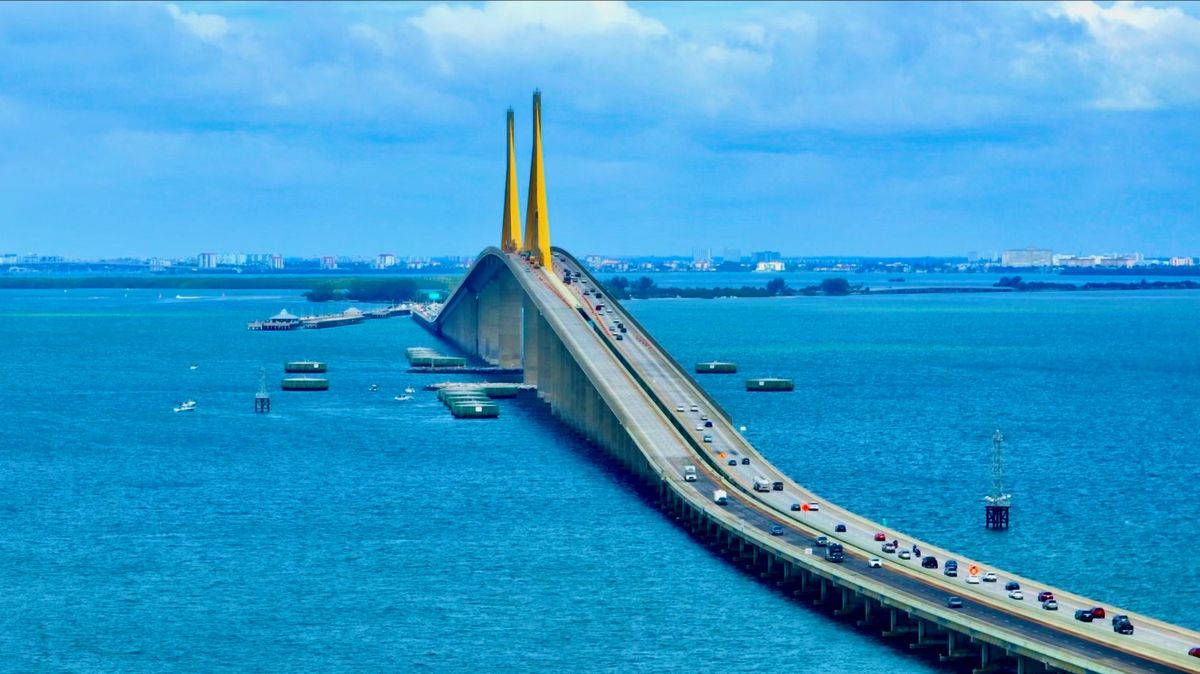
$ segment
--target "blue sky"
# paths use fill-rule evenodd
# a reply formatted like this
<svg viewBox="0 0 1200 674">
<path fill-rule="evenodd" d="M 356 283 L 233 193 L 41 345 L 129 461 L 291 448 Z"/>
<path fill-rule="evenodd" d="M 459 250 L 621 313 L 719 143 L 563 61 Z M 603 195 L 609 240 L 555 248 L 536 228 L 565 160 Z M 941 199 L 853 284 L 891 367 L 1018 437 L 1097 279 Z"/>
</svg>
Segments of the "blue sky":
<svg viewBox="0 0 1200 674">
<path fill-rule="evenodd" d="M 183 3 L 0 4 L 0 251 L 78 256 L 190 255 L 200 251 L 277 251 L 286 254 L 471 254 L 498 239 L 503 188 L 505 108 L 516 108 L 520 187 L 527 183 L 531 91 L 542 88 L 551 239 L 579 254 L 686 254 L 697 247 L 783 250 L 786 254 L 957 255 L 1035 245 L 1066 252 L 1132 251 L 1200 255 L 1200 6 L 1168 3 L 706 4 L 576 3 L 279 4 Z"/>
</svg>

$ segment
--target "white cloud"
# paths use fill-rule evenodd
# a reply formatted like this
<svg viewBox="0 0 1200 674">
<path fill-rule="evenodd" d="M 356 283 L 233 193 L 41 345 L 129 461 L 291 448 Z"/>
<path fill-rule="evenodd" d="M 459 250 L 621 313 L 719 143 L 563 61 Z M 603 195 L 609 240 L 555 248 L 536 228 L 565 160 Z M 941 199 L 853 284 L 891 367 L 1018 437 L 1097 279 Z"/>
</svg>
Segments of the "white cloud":
<svg viewBox="0 0 1200 674">
<path fill-rule="evenodd" d="M 175 4 L 169 3 L 164 6 L 168 13 L 176 22 L 197 37 L 206 41 L 215 42 L 226 36 L 229 31 L 228 21 L 222 16 L 215 14 L 205 14 L 197 12 L 184 11 Z"/>
<path fill-rule="evenodd" d="M 1096 107 L 1123 110 L 1154 109 L 1173 103 L 1194 103 L 1200 100 L 1200 20 L 1175 7 L 1159 7 L 1135 4 L 1126 0 L 1106 7 L 1093 2 L 1061 2 L 1048 9 L 1050 16 L 1070 21 L 1084 27 L 1091 42 L 1074 52 L 1089 73 L 1097 80 L 1100 90 L 1093 103 Z"/>
<path fill-rule="evenodd" d="M 488 2 L 479 7 L 465 6 L 435 5 L 411 21 L 438 44 L 448 43 L 490 49 L 502 48 L 518 37 L 544 35 L 566 38 L 617 33 L 646 38 L 667 36 L 668 30 L 662 23 L 644 16 L 621 1 L 591 1 L 587 2 Z"/>
</svg>

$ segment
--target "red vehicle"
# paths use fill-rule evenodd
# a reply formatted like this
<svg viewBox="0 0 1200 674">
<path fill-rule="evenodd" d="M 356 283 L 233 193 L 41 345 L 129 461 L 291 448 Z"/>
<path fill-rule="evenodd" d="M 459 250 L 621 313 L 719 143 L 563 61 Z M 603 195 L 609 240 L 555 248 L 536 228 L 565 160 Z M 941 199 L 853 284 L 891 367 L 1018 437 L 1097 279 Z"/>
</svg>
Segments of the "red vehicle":
<svg viewBox="0 0 1200 674">
<path fill-rule="evenodd" d="M 1047 591 L 1043 591 L 1038 593 L 1038 601 L 1041 602 L 1051 601 L 1054 600 L 1054 596 L 1052 592 Z"/>
<path fill-rule="evenodd" d="M 874 535 L 874 540 L 878 542 L 881 542 L 886 540 L 886 536 L 881 532 L 879 532 Z"/>
<path fill-rule="evenodd" d="M 1200 658 L 1200 646 L 1191 648 L 1187 653 L 1191 656 Z"/>
<path fill-rule="evenodd" d="M 1106 613 L 1105 609 L 1100 607 L 1096 607 L 1091 610 L 1093 617 L 1097 619 L 1102 619 L 1106 618 Z"/>
</svg>

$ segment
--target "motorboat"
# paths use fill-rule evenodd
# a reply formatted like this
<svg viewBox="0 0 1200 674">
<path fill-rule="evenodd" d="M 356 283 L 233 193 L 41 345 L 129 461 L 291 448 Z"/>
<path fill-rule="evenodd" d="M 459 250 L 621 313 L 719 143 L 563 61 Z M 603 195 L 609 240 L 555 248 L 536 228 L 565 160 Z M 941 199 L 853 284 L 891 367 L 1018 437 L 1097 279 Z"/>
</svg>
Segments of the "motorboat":
<svg viewBox="0 0 1200 674">
<path fill-rule="evenodd" d="M 414 388 L 412 387 L 407 387 L 404 389 L 404 393 L 408 395 L 414 394 L 416 392 Z"/>
<path fill-rule="evenodd" d="M 180 403 L 172 409 L 175 413 L 183 412 L 190 412 L 195 410 L 197 405 L 196 401 L 192 400 L 188 400 Z"/>
<path fill-rule="evenodd" d="M 369 388 L 369 391 L 374 392 L 378 391 L 380 387 L 376 384 L 371 384 Z"/>
<path fill-rule="evenodd" d="M 398 395 L 393 398 L 397 401 L 405 401 L 410 400 L 414 397 L 411 395 Z"/>
</svg>

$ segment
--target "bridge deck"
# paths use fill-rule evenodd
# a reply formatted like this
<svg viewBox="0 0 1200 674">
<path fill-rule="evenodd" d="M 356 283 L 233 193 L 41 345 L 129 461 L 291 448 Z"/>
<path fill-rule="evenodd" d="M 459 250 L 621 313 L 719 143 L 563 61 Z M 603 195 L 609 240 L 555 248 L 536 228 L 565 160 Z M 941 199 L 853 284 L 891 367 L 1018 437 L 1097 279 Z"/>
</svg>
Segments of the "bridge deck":
<svg viewBox="0 0 1200 674">
<path fill-rule="evenodd" d="M 734 428 L 724 414 L 715 414 L 708 397 L 621 306 L 606 295 L 604 301 L 613 313 L 600 313 L 580 294 L 599 285 L 575 259 L 557 248 L 555 264 L 591 280 L 587 286 L 563 285 L 558 277 L 513 255 L 503 255 L 508 267 L 653 467 L 673 491 L 710 516 L 742 532 L 762 546 L 803 563 L 894 606 L 912 610 L 960 632 L 995 640 L 1011 650 L 1045 655 L 1058 666 L 1078 671 L 1133 672 L 1200 671 L 1200 660 L 1186 656 L 1188 648 L 1200 644 L 1199 634 L 1140 615 L 1129 614 L 1137 630 L 1130 636 L 1115 634 L 1106 618 L 1089 625 L 1073 620 L 1074 609 L 1104 606 L 1111 614 L 1128 613 L 988 566 L 886 528 L 821 499 L 771 465 Z M 958 558 L 961 576 L 957 579 L 944 576 L 942 570 L 923 569 L 916 558 L 907 562 L 881 552 L 873 537 L 878 532 L 943 559 Z M 813 539 L 819 534 L 844 543 L 849 557 L 845 564 L 828 564 L 813 557 Z M 972 564 L 999 575 L 998 583 L 965 584 L 965 577 Z M 1034 599 L 1040 590 L 1053 591 L 1061 606 L 1058 612 L 1044 611 Z M 757 476 L 784 483 L 784 491 L 754 492 L 753 479 Z M 1008 580 L 1017 580 L 1028 597 L 1023 601 L 1008 600 L 1003 587 Z M 629 331 L 620 342 L 609 337 L 607 327 L 616 319 L 622 320 Z M 717 487 L 728 491 L 731 503 L 725 507 L 713 505 L 711 495 Z M 792 512 L 790 504 L 820 501 L 820 512 Z M 682 480 L 682 466 L 695 465 L 702 475 L 696 483 Z M 949 610 L 944 603 L 950 594 L 964 598 L 963 610 Z M 702 413 L 712 417 L 713 427 L 692 431 Z M 602 329 L 598 332 L 578 313 L 580 305 Z M 883 569 L 867 568 L 867 558 L 881 557 Z M 782 537 L 768 534 L 774 524 L 786 528 Z M 700 442 L 703 434 L 713 435 L 713 443 Z M 724 464 L 729 457 L 737 457 L 736 467 Z M 838 523 L 846 525 L 844 534 L 833 531 Z M 702 407 L 697 413 L 689 410 L 694 402 Z"/>
</svg>

